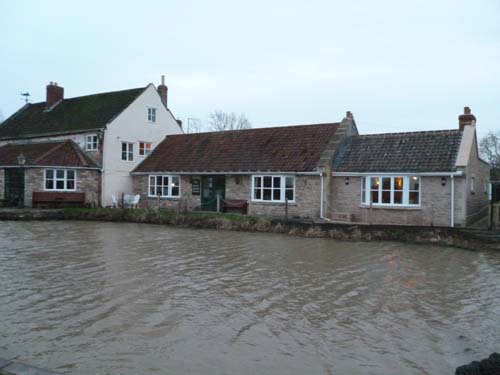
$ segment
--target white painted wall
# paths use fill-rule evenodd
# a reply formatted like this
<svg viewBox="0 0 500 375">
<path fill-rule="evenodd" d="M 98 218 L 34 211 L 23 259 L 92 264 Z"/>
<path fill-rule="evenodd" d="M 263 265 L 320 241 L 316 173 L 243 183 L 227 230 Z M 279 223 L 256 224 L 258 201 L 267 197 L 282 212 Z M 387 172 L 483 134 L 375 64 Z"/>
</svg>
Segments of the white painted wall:
<svg viewBox="0 0 500 375">
<path fill-rule="evenodd" d="M 133 193 L 132 180 L 130 173 L 145 157 L 139 156 L 139 141 L 152 142 L 152 150 L 168 135 L 183 133 L 172 114 L 164 106 L 154 86 L 150 84 L 146 89 L 135 101 L 107 126 L 104 136 L 102 187 L 102 206 L 108 206 L 112 204 L 112 194 L 120 198 L 122 193 Z M 122 142 L 134 142 L 134 158 L 132 162 L 121 160 Z M 148 122 L 148 107 L 157 108 L 156 123 Z"/>
</svg>

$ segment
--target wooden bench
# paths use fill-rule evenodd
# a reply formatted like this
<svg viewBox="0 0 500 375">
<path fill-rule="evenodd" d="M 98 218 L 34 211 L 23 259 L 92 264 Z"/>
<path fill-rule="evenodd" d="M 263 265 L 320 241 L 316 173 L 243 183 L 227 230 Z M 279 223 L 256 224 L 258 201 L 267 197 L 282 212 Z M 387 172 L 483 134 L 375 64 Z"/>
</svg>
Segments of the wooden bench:
<svg viewBox="0 0 500 375">
<path fill-rule="evenodd" d="M 223 211 L 226 212 L 233 212 L 244 214 L 246 214 L 248 209 L 248 204 L 247 200 L 231 199 L 227 199 L 229 200 L 224 200 L 223 207 Z"/>
<path fill-rule="evenodd" d="M 71 192 L 33 192 L 32 201 L 33 207 L 43 208 L 64 207 L 74 207 L 83 206 L 85 202 L 85 193 Z"/>
</svg>

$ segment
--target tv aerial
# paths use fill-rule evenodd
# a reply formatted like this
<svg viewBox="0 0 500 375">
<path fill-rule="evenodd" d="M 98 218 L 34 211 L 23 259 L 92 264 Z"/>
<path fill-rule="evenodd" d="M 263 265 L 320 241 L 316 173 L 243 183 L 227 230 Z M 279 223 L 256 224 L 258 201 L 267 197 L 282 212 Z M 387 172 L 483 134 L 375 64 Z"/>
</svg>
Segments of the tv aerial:
<svg viewBox="0 0 500 375">
<path fill-rule="evenodd" d="M 30 93 L 28 92 L 23 93 L 19 94 L 24 97 L 25 103 L 28 103 L 29 101 Z"/>
</svg>

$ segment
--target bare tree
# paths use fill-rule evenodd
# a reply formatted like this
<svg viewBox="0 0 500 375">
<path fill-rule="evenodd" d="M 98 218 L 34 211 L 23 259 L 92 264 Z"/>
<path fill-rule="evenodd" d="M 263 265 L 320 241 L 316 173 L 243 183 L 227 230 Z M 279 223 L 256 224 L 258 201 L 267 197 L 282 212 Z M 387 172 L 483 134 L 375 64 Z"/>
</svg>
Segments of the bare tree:
<svg viewBox="0 0 500 375">
<path fill-rule="evenodd" d="M 491 179 L 496 181 L 500 181 L 500 130 L 495 132 L 491 131 L 480 140 L 480 155 L 490 163 L 492 168 L 491 173 Z"/>
<path fill-rule="evenodd" d="M 0 109 L 0 125 L 2 123 L 4 119 L 2 111 Z"/>
<path fill-rule="evenodd" d="M 220 110 L 217 110 L 209 114 L 209 128 L 214 131 L 238 130 L 243 129 L 248 129 L 252 128 L 252 124 L 250 122 L 243 113 L 237 115 L 233 112 L 228 113 Z"/>
</svg>

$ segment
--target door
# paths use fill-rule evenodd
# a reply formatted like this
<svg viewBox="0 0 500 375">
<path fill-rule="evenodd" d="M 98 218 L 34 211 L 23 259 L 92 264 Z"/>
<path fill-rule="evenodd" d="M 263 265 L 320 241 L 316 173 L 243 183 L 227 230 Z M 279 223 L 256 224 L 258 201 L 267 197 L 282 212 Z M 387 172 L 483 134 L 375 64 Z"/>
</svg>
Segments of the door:
<svg viewBox="0 0 500 375">
<path fill-rule="evenodd" d="M 24 169 L 20 168 L 4 168 L 5 176 L 5 185 L 4 192 L 5 206 L 12 207 L 24 207 L 24 189 L 25 173 Z"/>
<path fill-rule="evenodd" d="M 225 176 L 203 176 L 202 179 L 201 210 L 206 211 L 217 211 L 217 196 L 219 195 L 221 199 L 220 206 L 221 212 L 222 210 L 222 201 L 225 197 Z"/>
</svg>

